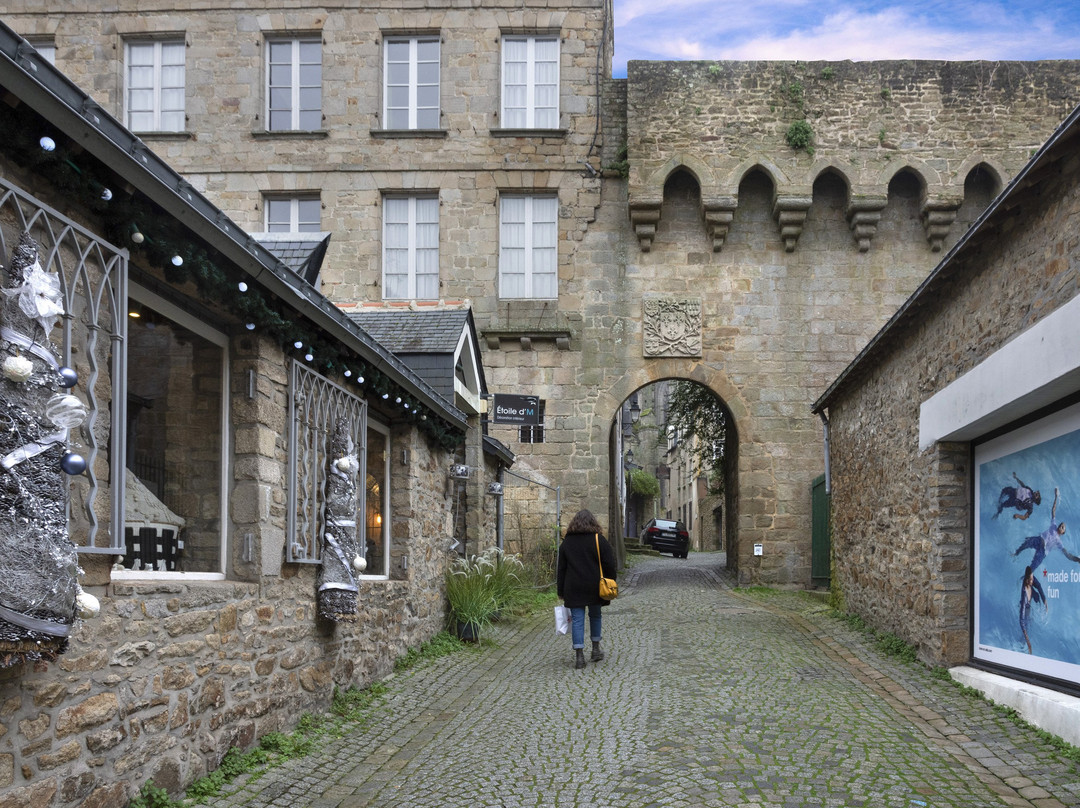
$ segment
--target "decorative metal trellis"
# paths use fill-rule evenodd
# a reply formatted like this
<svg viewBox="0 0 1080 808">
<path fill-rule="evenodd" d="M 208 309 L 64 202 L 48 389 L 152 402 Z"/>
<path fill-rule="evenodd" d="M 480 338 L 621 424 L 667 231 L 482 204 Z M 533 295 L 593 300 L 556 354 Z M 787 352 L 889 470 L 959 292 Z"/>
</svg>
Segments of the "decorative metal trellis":
<svg viewBox="0 0 1080 808">
<path fill-rule="evenodd" d="M 356 451 L 361 475 L 366 471 L 367 402 L 295 360 L 290 367 L 288 520 L 287 561 L 302 563 L 320 563 L 322 537 L 326 522 L 326 501 L 331 445 L 335 424 L 344 419 Z M 366 499 L 366 486 L 360 485 L 357 490 L 355 523 L 360 554 L 366 555 L 366 536 L 364 532 Z"/>
<path fill-rule="evenodd" d="M 77 370 L 80 382 L 70 391 L 82 399 L 90 413 L 84 424 L 69 437 L 69 445 L 87 460 L 86 473 L 72 477 L 68 507 L 70 535 L 81 553 L 124 553 L 123 510 L 126 472 L 122 462 L 110 462 L 110 458 L 124 458 L 126 411 L 126 357 L 128 254 L 4 179 L 0 177 L 0 261 L 7 263 L 21 234 L 27 231 L 36 243 L 41 268 L 58 276 L 63 298 L 60 345 L 63 364 Z M 108 506 L 98 500 L 104 489 L 108 489 Z"/>
</svg>

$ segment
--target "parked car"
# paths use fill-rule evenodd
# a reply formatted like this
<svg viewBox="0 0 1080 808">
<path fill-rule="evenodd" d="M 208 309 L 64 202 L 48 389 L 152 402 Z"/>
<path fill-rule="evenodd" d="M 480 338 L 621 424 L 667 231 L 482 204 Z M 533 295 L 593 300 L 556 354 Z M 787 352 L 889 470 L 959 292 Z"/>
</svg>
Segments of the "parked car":
<svg viewBox="0 0 1080 808">
<path fill-rule="evenodd" d="M 671 552 L 674 557 L 687 558 L 689 549 L 689 534 L 684 523 L 676 520 L 660 519 L 651 519 L 646 525 L 640 537 L 642 545 L 649 547 L 659 552 Z"/>
</svg>

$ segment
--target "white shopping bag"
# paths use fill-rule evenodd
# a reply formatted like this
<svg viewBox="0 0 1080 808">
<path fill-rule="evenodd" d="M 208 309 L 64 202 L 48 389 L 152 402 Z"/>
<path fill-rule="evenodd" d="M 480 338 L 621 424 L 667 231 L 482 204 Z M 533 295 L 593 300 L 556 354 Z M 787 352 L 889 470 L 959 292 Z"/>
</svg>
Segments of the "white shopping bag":
<svg viewBox="0 0 1080 808">
<path fill-rule="evenodd" d="M 558 604 L 554 609 L 556 632 L 557 635 L 564 635 L 568 633 L 570 621 L 570 612 L 568 608 Z"/>
</svg>

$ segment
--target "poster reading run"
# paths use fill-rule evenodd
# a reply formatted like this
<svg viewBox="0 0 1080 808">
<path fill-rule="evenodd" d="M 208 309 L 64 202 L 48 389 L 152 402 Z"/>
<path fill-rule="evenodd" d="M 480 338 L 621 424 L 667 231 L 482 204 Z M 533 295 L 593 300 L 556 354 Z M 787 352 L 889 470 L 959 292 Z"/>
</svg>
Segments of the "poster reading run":
<svg viewBox="0 0 1080 808">
<path fill-rule="evenodd" d="M 1080 404 L 1069 407 L 975 447 L 975 562 L 974 657 L 987 662 L 1080 685 Z"/>
</svg>

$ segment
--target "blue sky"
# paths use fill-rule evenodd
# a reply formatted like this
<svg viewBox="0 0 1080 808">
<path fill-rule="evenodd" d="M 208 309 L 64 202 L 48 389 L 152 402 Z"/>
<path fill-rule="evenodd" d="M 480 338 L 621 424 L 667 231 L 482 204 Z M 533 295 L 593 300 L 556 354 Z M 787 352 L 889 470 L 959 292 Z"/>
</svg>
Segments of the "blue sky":
<svg viewBox="0 0 1080 808">
<path fill-rule="evenodd" d="M 1080 3 L 1075 0 L 1003 0 L 984 2 L 957 0 L 897 2 L 825 2 L 815 0 L 614 0 L 615 36 L 613 75 L 625 78 L 627 60 L 869 60 L 873 59 L 1018 60 L 1080 58 Z"/>
</svg>

